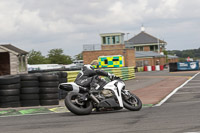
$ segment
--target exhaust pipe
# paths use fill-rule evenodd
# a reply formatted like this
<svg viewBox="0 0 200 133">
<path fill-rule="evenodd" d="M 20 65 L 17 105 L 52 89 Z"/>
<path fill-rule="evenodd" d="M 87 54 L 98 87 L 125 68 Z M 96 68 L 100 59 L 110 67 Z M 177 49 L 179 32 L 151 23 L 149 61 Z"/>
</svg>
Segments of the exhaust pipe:
<svg viewBox="0 0 200 133">
<path fill-rule="evenodd" d="M 98 99 L 92 94 L 90 94 L 90 96 L 96 103 L 100 103 Z"/>
</svg>

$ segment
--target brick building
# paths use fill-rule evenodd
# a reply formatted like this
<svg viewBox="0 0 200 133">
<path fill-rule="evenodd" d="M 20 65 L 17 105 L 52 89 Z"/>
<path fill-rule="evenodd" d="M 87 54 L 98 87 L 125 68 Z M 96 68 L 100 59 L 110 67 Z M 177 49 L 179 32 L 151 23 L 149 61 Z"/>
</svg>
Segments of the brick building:
<svg viewBox="0 0 200 133">
<path fill-rule="evenodd" d="M 136 67 L 149 66 L 163 65 L 166 64 L 166 56 L 164 55 L 162 55 L 158 53 L 151 51 L 137 51 L 135 52 L 136 60 Z"/>
<path fill-rule="evenodd" d="M 167 58 L 168 62 L 169 63 L 173 63 L 178 62 L 178 56 L 170 55 L 169 54 Z"/>
<path fill-rule="evenodd" d="M 167 44 L 166 42 L 155 37 L 145 32 L 143 27 L 142 26 L 141 32 L 133 37 L 126 41 L 125 42 L 127 48 L 134 48 L 136 52 L 137 51 L 153 51 L 158 53 L 162 53 L 165 48 L 165 47 Z"/>
<path fill-rule="evenodd" d="M 136 52 L 136 66 L 143 64 L 143 66 L 147 65 L 154 66 L 158 64 L 160 65 L 164 65 L 168 63 L 174 62 L 178 62 L 178 57 L 176 56 L 168 55 L 168 57 L 164 55 L 164 51 L 166 48 L 164 47 L 168 44 L 166 42 L 155 37 L 145 32 L 144 27 L 142 27 L 141 30 L 141 32 L 133 37 L 126 41 L 125 42 L 125 47 L 128 48 L 134 48 Z M 141 63 L 142 62 L 144 63 Z"/>
<path fill-rule="evenodd" d="M 124 60 L 125 64 L 126 67 L 135 66 L 147 66 L 164 65 L 171 62 L 178 62 L 178 57 L 173 56 L 169 55 L 169 58 L 163 54 L 165 49 L 165 47 L 167 44 L 166 42 L 155 37 L 145 32 L 143 27 L 142 26 L 142 31 L 138 34 L 130 39 L 126 41 L 124 41 L 124 33 L 110 33 L 100 34 L 101 38 L 101 50 L 90 50 L 84 49 L 83 54 L 84 65 L 85 64 L 90 64 L 93 60 L 97 60 L 99 56 L 103 56 L 120 55 L 124 56 Z"/>
<path fill-rule="evenodd" d="M 100 34 L 102 42 L 101 46 L 101 50 L 96 50 L 90 51 L 92 50 L 87 50 L 83 51 L 83 56 L 84 64 L 90 64 L 93 60 L 97 60 L 99 56 L 107 56 L 116 55 L 120 55 L 124 56 L 124 60 L 125 64 L 126 67 L 135 66 L 135 50 L 131 48 L 125 48 L 124 39 L 124 33 L 106 33 L 104 34 Z"/>
</svg>

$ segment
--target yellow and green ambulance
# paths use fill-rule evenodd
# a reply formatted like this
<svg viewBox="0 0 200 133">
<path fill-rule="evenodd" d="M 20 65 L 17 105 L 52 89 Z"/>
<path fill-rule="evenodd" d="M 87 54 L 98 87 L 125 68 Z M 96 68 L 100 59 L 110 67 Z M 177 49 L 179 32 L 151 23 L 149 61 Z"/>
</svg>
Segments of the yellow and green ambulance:
<svg viewBox="0 0 200 133">
<path fill-rule="evenodd" d="M 124 57 L 121 55 L 114 55 L 110 56 L 99 56 L 98 60 L 99 66 L 99 68 L 112 67 L 112 68 L 115 67 L 123 67 L 124 65 Z"/>
</svg>

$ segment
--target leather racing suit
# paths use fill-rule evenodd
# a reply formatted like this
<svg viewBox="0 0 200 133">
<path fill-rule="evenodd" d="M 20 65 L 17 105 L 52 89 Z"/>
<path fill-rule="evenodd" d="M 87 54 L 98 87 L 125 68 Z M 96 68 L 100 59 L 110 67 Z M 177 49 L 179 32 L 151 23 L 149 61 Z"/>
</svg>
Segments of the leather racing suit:
<svg viewBox="0 0 200 133">
<path fill-rule="evenodd" d="M 102 70 L 94 70 L 94 68 L 90 65 L 84 65 L 82 68 L 82 69 L 79 74 L 78 74 L 76 78 L 75 83 L 83 87 L 85 87 L 91 89 L 103 89 L 103 87 L 107 82 L 103 79 L 102 79 L 97 76 L 105 76 L 110 78 L 111 80 L 114 76 L 114 75 L 109 73 Z"/>
</svg>

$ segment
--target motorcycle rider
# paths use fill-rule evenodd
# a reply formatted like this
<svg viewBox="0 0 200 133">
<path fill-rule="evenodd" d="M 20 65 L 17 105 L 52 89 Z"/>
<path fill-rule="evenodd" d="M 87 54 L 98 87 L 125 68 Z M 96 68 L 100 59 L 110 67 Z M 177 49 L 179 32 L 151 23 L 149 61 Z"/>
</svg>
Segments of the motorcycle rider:
<svg viewBox="0 0 200 133">
<path fill-rule="evenodd" d="M 93 67 L 94 66 L 87 64 L 89 65 L 84 65 L 81 70 L 79 74 L 78 74 L 76 78 L 75 83 L 83 87 L 89 88 L 91 90 L 95 90 L 102 89 L 103 87 L 106 83 L 106 81 L 98 77 L 99 76 L 105 76 L 109 78 L 110 79 L 112 79 L 116 76 L 114 75 L 109 73 L 102 70 L 97 69 L 96 71 Z"/>
</svg>

